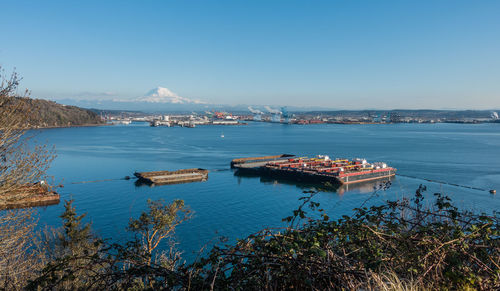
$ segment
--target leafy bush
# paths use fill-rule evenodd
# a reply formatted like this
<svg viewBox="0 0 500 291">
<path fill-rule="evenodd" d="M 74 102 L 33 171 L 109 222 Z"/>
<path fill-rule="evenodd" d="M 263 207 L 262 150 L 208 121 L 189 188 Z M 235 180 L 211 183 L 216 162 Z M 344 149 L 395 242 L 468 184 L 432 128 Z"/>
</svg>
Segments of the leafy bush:
<svg viewBox="0 0 500 291">
<path fill-rule="evenodd" d="M 445 195 L 434 194 L 433 207 L 424 207 L 426 187 L 420 186 L 412 199 L 390 201 L 378 206 L 356 208 L 353 215 L 331 220 L 317 202 L 312 201 L 316 192 L 308 191 L 308 196 L 302 198 L 302 205 L 283 221 L 289 222 L 288 227 L 280 229 L 265 229 L 233 244 L 218 244 L 205 256 L 191 264 L 181 264 L 177 255 L 163 253 L 163 260 L 150 260 L 152 254 L 147 251 L 141 253 L 130 247 L 139 241 L 125 246 L 114 245 L 102 250 L 102 255 L 93 256 L 96 265 L 103 266 L 104 271 L 96 272 L 91 286 L 98 288 L 110 288 L 198 290 L 261 290 L 308 289 L 320 290 L 363 289 L 382 288 L 379 286 L 411 286 L 416 289 L 421 288 L 494 290 L 500 288 L 500 271 L 499 216 L 495 213 L 491 216 L 458 210 Z M 46 280 L 47 273 L 31 283 L 30 287 L 60 288 Z M 150 204 L 151 209 L 167 209 L 158 204 Z M 68 261 L 58 261 L 51 265 L 64 264 L 69 267 Z M 137 220 L 132 220 L 131 226 L 136 225 Z"/>
<path fill-rule="evenodd" d="M 303 198 L 304 203 L 292 216 L 284 219 L 292 224 L 282 232 L 264 230 L 240 241 L 235 246 L 215 247 L 208 258 L 192 268 L 202 268 L 200 275 L 204 284 L 212 277 L 217 289 L 347 289 L 366 287 L 373 274 L 395 274 L 399 279 L 417 282 L 420 286 L 456 289 L 468 287 L 481 290 L 500 288 L 500 272 L 499 217 L 475 214 L 468 211 L 460 211 L 452 205 L 449 198 L 436 193 L 433 208 L 425 208 L 423 203 L 425 187 L 420 186 L 412 200 L 391 201 L 379 206 L 357 208 L 354 215 L 331 221 L 318 204 L 310 199 L 315 195 Z M 305 224 L 295 228 L 293 222 L 299 217 L 305 217 L 304 205 L 321 213 L 321 219 L 308 219 Z"/>
</svg>

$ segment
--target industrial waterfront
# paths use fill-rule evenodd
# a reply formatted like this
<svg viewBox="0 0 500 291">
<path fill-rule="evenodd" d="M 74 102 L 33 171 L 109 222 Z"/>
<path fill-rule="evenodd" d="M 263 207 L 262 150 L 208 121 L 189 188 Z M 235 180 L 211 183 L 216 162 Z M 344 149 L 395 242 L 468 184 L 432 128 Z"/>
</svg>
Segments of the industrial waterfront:
<svg viewBox="0 0 500 291">
<path fill-rule="evenodd" d="M 461 206 L 490 212 L 500 207 L 499 196 L 482 191 L 429 182 L 422 178 L 488 189 L 500 189 L 500 172 L 496 166 L 500 161 L 500 123 L 471 124 L 374 124 L 358 125 L 320 124 L 313 126 L 252 122 L 245 126 L 214 126 L 189 128 L 173 127 L 151 127 L 147 122 L 133 122 L 128 125 L 48 129 L 39 131 L 37 138 L 56 146 L 58 156 L 48 174 L 57 178 L 54 184 L 63 184 L 64 188 L 58 188 L 62 201 L 72 199 L 79 212 L 86 212 L 95 229 L 104 237 L 114 240 L 124 239 L 126 234 L 123 230 L 130 217 L 135 217 L 143 211 L 148 199 L 163 199 L 168 202 L 174 199 L 183 199 L 196 214 L 192 220 L 180 226 L 176 232 L 187 258 L 213 238 L 223 236 L 233 239 L 244 237 L 264 227 L 283 226 L 282 218 L 287 216 L 299 205 L 303 190 L 310 190 L 314 185 L 264 177 L 235 175 L 229 164 L 234 158 L 262 156 L 271 154 L 294 153 L 313 157 L 319 154 L 329 154 L 336 157 L 361 158 L 371 161 L 382 161 L 397 169 L 400 176 L 391 179 L 392 185 L 388 191 L 380 191 L 370 202 L 399 198 L 404 195 L 411 195 L 420 184 L 427 184 L 429 196 L 438 191 L 449 195 Z M 378 182 L 358 185 L 347 185 L 336 190 L 323 189 L 315 198 L 334 218 L 349 213 L 372 195 Z M 208 181 L 151 187 L 136 185 L 134 178 L 126 181 L 125 176 L 133 176 L 134 172 L 142 172 L 185 169 L 202 168 L 210 171 Z M 40 209 L 40 227 L 61 225 L 59 216 L 63 208 L 61 204 Z"/>
<path fill-rule="evenodd" d="M 460 123 L 465 124 L 500 123 L 498 112 L 494 110 L 374 110 L 301 111 L 289 112 L 286 106 L 277 108 L 265 107 L 267 112 L 248 106 L 247 110 L 218 110 L 183 113 L 149 113 L 137 111 L 115 111 L 95 110 L 103 120 L 113 124 L 129 124 L 133 121 L 140 122 L 147 122 L 152 126 L 176 126 L 193 128 L 199 125 L 246 125 L 248 121 L 303 125 L 326 124 L 383 124 L 406 123 Z"/>
</svg>

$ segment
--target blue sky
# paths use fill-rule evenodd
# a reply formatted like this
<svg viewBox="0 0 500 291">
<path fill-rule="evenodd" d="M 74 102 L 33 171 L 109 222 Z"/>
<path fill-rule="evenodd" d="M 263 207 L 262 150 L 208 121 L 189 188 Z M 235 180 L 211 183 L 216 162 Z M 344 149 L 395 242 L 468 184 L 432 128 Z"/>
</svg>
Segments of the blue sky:
<svg viewBox="0 0 500 291">
<path fill-rule="evenodd" d="M 32 90 L 32 97 L 52 99 L 130 99 L 138 97 L 158 86 L 165 87 L 183 97 L 221 104 L 258 104 L 308 106 L 355 109 L 370 108 L 461 108 L 476 109 L 500 108 L 500 1 L 232 1 L 0 1 L 0 64 L 8 73 L 14 69 L 25 78 L 21 85 Z"/>
</svg>

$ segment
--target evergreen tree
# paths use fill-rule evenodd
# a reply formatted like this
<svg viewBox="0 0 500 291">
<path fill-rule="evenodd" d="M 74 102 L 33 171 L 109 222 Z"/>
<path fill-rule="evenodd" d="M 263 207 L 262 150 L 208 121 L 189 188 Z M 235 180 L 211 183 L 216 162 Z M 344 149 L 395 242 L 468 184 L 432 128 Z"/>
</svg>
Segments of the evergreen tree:
<svg viewBox="0 0 500 291">
<path fill-rule="evenodd" d="M 78 216 L 75 209 L 72 204 L 74 200 L 65 201 L 65 212 L 60 216 L 63 220 L 63 232 L 60 233 L 58 238 L 60 245 L 66 254 L 74 256 L 82 253 L 82 251 L 87 251 L 95 244 L 96 240 L 91 231 L 91 225 L 89 224 L 82 225 L 82 219 L 87 215 L 85 214 Z"/>
<path fill-rule="evenodd" d="M 65 210 L 60 217 L 63 219 L 63 227 L 58 233 L 56 238 L 55 255 L 54 261 L 48 264 L 44 270 L 46 278 L 53 282 L 58 282 L 60 288 L 66 290 L 74 290 L 87 289 L 93 280 L 105 271 L 106 265 L 98 264 L 101 258 L 100 250 L 102 245 L 102 241 L 92 233 L 91 224 L 82 222 L 86 214 L 77 215 L 76 211 L 72 204 L 74 200 L 65 201 Z"/>
</svg>

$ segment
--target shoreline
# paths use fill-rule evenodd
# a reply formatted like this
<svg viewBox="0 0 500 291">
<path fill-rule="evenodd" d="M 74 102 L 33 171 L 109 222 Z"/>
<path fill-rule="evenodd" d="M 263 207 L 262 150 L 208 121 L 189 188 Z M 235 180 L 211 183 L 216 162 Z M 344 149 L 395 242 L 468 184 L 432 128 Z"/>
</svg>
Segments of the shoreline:
<svg viewBox="0 0 500 291">
<path fill-rule="evenodd" d="M 89 124 L 75 125 L 57 126 L 36 127 L 31 127 L 27 129 L 30 130 L 48 129 L 67 128 L 90 127 L 107 126 L 111 126 L 115 124 L 102 123 L 104 124 Z"/>
</svg>

